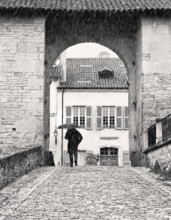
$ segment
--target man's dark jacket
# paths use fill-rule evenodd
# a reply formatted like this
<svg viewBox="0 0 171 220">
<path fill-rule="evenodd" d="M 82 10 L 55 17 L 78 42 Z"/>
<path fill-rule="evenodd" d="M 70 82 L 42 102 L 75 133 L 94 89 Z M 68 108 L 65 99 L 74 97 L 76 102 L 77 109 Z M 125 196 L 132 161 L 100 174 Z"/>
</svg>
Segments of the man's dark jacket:
<svg viewBox="0 0 171 220">
<path fill-rule="evenodd" d="M 68 129 L 66 133 L 65 138 L 66 139 L 68 140 L 68 150 L 69 154 L 71 152 L 75 152 L 73 151 L 77 150 L 79 143 L 81 142 L 83 138 L 79 131 L 78 131 L 74 128 L 70 128 L 72 129 Z"/>
</svg>

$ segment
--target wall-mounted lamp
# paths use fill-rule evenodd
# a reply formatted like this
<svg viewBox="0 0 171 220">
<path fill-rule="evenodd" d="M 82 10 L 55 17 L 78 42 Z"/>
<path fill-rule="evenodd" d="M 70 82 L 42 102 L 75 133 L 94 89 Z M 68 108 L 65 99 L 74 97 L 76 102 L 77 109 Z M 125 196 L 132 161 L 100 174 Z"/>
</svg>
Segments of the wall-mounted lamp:
<svg viewBox="0 0 171 220">
<path fill-rule="evenodd" d="M 56 127 L 53 133 L 55 138 L 55 145 L 57 145 L 57 138 L 58 134 L 57 129 Z"/>
<path fill-rule="evenodd" d="M 133 101 L 133 104 L 136 111 L 137 104 L 136 101 Z"/>
</svg>

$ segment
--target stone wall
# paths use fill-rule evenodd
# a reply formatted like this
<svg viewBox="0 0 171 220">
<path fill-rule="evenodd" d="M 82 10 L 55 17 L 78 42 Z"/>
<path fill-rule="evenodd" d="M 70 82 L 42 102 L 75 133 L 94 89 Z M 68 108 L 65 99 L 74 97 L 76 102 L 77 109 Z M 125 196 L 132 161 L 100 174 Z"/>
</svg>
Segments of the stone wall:
<svg viewBox="0 0 171 220">
<path fill-rule="evenodd" d="M 171 17 L 164 17 L 156 16 L 150 17 L 150 16 L 142 19 L 142 62 L 143 70 L 142 93 L 142 119 L 143 133 L 147 133 L 147 128 L 154 123 L 156 118 L 161 118 L 171 113 Z M 145 138 L 144 140 L 143 146 L 147 148 L 147 144 L 145 144 Z"/>
<path fill-rule="evenodd" d="M 139 25 L 139 29 L 136 42 L 137 42 L 136 59 L 137 60 L 136 67 L 136 82 L 135 80 L 136 92 L 136 140 L 137 152 L 142 150 L 148 147 L 147 133 L 147 129 L 154 123 L 156 118 L 161 118 L 165 116 L 171 112 L 171 92 L 171 50 L 171 17 L 162 17 L 158 15 L 154 16 L 149 16 L 143 17 Z M 137 154 L 140 155 L 140 152 Z"/>
<path fill-rule="evenodd" d="M 167 174 L 171 175 L 171 143 L 170 145 L 171 140 L 170 140 L 166 142 L 169 142 L 167 143 L 162 143 L 152 147 L 154 148 L 148 151 L 150 152 L 146 152 L 149 160 L 149 165 L 154 171 L 158 171 L 156 169 L 163 174 Z"/>
<path fill-rule="evenodd" d="M 27 147 L 21 151 L 17 153 L 15 153 L 6 157 L 1 157 L 0 155 L 0 189 L 1 189 L 11 182 L 15 180 L 17 178 L 34 169 L 37 167 L 42 165 L 42 147 L 40 146 L 29 146 L 31 147 Z"/>
<path fill-rule="evenodd" d="M 24 146 L 37 143 L 42 145 L 43 135 L 43 103 L 44 81 L 44 70 L 45 30 L 44 26 L 45 20 L 43 17 L 20 17 L 11 15 L 4 17 L 0 17 L 0 104 L 0 146 Z"/>
<path fill-rule="evenodd" d="M 132 15 L 108 15 L 101 13 L 93 14 L 92 12 L 85 14 L 78 13 L 72 14 L 57 13 L 49 15 L 45 22 L 45 17 L 27 16 L 23 17 L 9 15 L 5 17 L 0 16 L 0 119 L 0 145 L 6 146 L 11 145 L 15 145 L 24 146 L 29 144 L 38 143 L 42 144 L 44 134 L 44 144 L 47 150 L 49 146 L 49 133 L 50 129 L 49 110 L 49 87 L 51 81 L 48 76 L 48 71 L 52 66 L 55 60 L 64 50 L 73 45 L 86 42 L 94 42 L 105 46 L 117 53 L 124 63 L 127 69 L 129 77 L 129 93 L 130 115 L 129 119 L 130 125 L 130 150 L 135 151 L 145 147 L 145 142 L 144 135 L 147 129 L 154 121 L 156 117 L 162 117 L 171 112 L 171 61 L 171 17 L 161 17 L 157 15 L 143 17 L 140 23 L 140 17 Z"/>
</svg>

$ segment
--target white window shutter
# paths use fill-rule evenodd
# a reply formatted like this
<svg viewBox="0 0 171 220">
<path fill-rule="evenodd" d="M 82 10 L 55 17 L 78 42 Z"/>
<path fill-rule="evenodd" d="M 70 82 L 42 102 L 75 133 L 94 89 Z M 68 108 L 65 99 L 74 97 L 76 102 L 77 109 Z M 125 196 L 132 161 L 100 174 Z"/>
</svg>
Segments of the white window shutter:
<svg viewBox="0 0 171 220">
<path fill-rule="evenodd" d="M 123 128 L 122 117 L 123 119 L 122 108 L 121 106 L 117 106 L 116 109 L 116 129 L 122 129 Z"/>
<path fill-rule="evenodd" d="M 102 107 L 101 106 L 97 106 L 97 121 L 96 125 L 97 129 L 102 129 Z"/>
<path fill-rule="evenodd" d="M 129 116 L 128 109 L 129 111 L 128 107 L 125 106 L 124 109 L 124 129 L 128 129 L 129 127 L 128 121 L 129 119 L 128 120 Z"/>
<path fill-rule="evenodd" d="M 86 109 L 86 128 L 88 129 L 92 129 L 92 110 L 91 106 L 87 106 Z"/>
<path fill-rule="evenodd" d="M 71 106 L 66 106 L 66 123 L 69 124 L 72 122 L 72 110 Z"/>
</svg>

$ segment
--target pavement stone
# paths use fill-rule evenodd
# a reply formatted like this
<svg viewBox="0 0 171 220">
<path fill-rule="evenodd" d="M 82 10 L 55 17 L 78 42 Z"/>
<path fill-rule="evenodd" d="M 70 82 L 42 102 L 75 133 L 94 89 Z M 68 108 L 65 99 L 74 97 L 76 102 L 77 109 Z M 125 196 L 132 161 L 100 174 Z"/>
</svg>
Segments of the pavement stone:
<svg viewBox="0 0 171 220">
<path fill-rule="evenodd" d="M 171 219 L 171 189 L 170 185 L 165 186 L 164 183 L 159 182 L 150 174 L 142 169 L 134 168 L 126 168 L 99 166 L 85 166 L 83 167 L 41 167 L 20 178 L 16 181 L 0 191 L 0 220 L 29 220 L 33 219 L 58 220 L 67 220 L 71 219 L 88 220 L 110 220 L 114 219 L 163 220 L 167 220 Z"/>
</svg>

